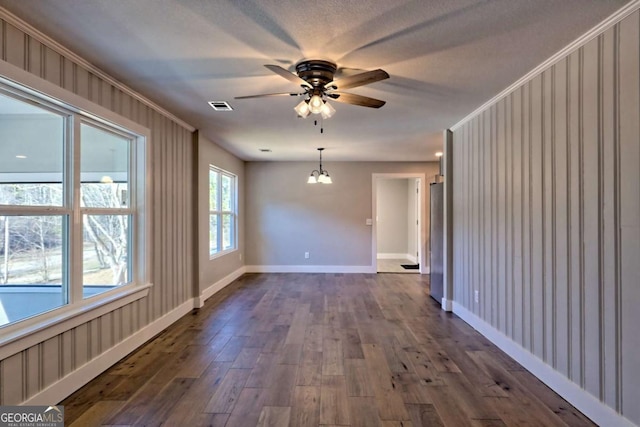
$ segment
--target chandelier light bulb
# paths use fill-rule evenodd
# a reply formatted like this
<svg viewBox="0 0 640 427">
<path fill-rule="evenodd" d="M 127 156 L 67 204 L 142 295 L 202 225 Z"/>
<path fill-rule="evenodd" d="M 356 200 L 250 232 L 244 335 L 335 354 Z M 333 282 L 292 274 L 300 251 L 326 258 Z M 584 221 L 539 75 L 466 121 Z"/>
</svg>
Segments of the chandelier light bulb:
<svg viewBox="0 0 640 427">
<path fill-rule="evenodd" d="M 310 98 L 309 103 L 309 108 L 311 113 L 315 114 L 319 114 L 323 108 L 324 102 L 320 96 L 318 95 L 314 95 Z"/>
<path fill-rule="evenodd" d="M 308 102 L 304 100 L 298 104 L 294 109 L 298 115 L 300 117 L 305 118 L 311 113 L 310 110 Z"/>
<path fill-rule="evenodd" d="M 328 102 L 325 102 L 321 109 L 320 113 L 323 119 L 328 119 L 332 117 L 336 111 Z"/>
</svg>

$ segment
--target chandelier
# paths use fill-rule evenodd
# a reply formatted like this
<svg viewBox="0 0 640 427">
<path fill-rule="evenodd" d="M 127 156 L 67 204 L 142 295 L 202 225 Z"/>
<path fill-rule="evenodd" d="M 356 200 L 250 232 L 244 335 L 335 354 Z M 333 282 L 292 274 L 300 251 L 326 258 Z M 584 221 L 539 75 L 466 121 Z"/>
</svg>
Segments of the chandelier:
<svg viewBox="0 0 640 427">
<path fill-rule="evenodd" d="M 316 148 L 319 152 L 319 169 L 314 169 L 311 173 L 306 183 L 313 184 L 318 183 L 327 184 L 331 184 L 332 180 L 327 170 L 323 169 L 322 164 L 322 152 L 325 148 Z"/>
</svg>

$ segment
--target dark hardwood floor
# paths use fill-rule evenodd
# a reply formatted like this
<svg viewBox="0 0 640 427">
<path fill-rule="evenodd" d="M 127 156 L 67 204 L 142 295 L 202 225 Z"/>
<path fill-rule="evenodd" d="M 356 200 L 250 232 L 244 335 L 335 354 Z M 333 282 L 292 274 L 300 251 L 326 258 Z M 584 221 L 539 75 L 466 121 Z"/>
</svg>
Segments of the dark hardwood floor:
<svg viewBox="0 0 640 427">
<path fill-rule="evenodd" d="M 427 294 L 427 276 L 400 274 L 247 274 L 208 300 L 203 308 L 186 316 L 62 402 L 67 426 L 131 425 L 202 426 L 400 426 L 585 426 L 594 424 L 455 315 L 444 313 Z"/>
</svg>

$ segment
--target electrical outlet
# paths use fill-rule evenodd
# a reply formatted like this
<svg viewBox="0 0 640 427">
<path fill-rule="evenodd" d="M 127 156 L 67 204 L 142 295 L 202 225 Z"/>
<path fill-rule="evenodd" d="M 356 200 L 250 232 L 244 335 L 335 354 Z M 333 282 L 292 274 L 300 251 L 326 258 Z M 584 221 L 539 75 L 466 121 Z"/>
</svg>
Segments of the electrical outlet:
<svg viewBox="0 0 640 427">
<path fill-rule="evenodd" d="M 239 254 L 239 259 L 242 260 L 242 253 Z"/>
<path fill-rule="evenodd" d="M 309 252 L 305 252 L 304 254 L 304 258 L 307 259 L 311 258 L 310 257 L 310 256 Z"/>
<path fill-rule="evenodd" d="M 474 293 L 474 297 L 475 303 L 479 303 L 479 290 L 475 290 Z"/>
</svg>

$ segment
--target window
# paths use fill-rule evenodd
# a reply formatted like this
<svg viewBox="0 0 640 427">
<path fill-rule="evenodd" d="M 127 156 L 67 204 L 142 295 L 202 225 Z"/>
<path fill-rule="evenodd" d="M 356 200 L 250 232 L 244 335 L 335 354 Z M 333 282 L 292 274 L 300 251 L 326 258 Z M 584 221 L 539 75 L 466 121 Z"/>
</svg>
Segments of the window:
<svg viewBox="0 0 640 427">
<path fill-rule="evenodd" d="M 54 310 L 76 308 L 95 303 L 96 296 L 132 284 L 146 282 L 147 265 L 143 254 L 146 236 L 143 204 L 146 194 L 144 178 L 145 138 L 116 124 L 82 114 L 72 107 L 0 82 L 0 328 L 5 328 Z"/>
<path fill-rule="evenodd" d="M 233 174 L 210 165 L 209 176 L 209 227 L 210 257 L 212 258 L 219 255 L 236 249 L 237 199 L 237 177 Z"/>
</svg>

